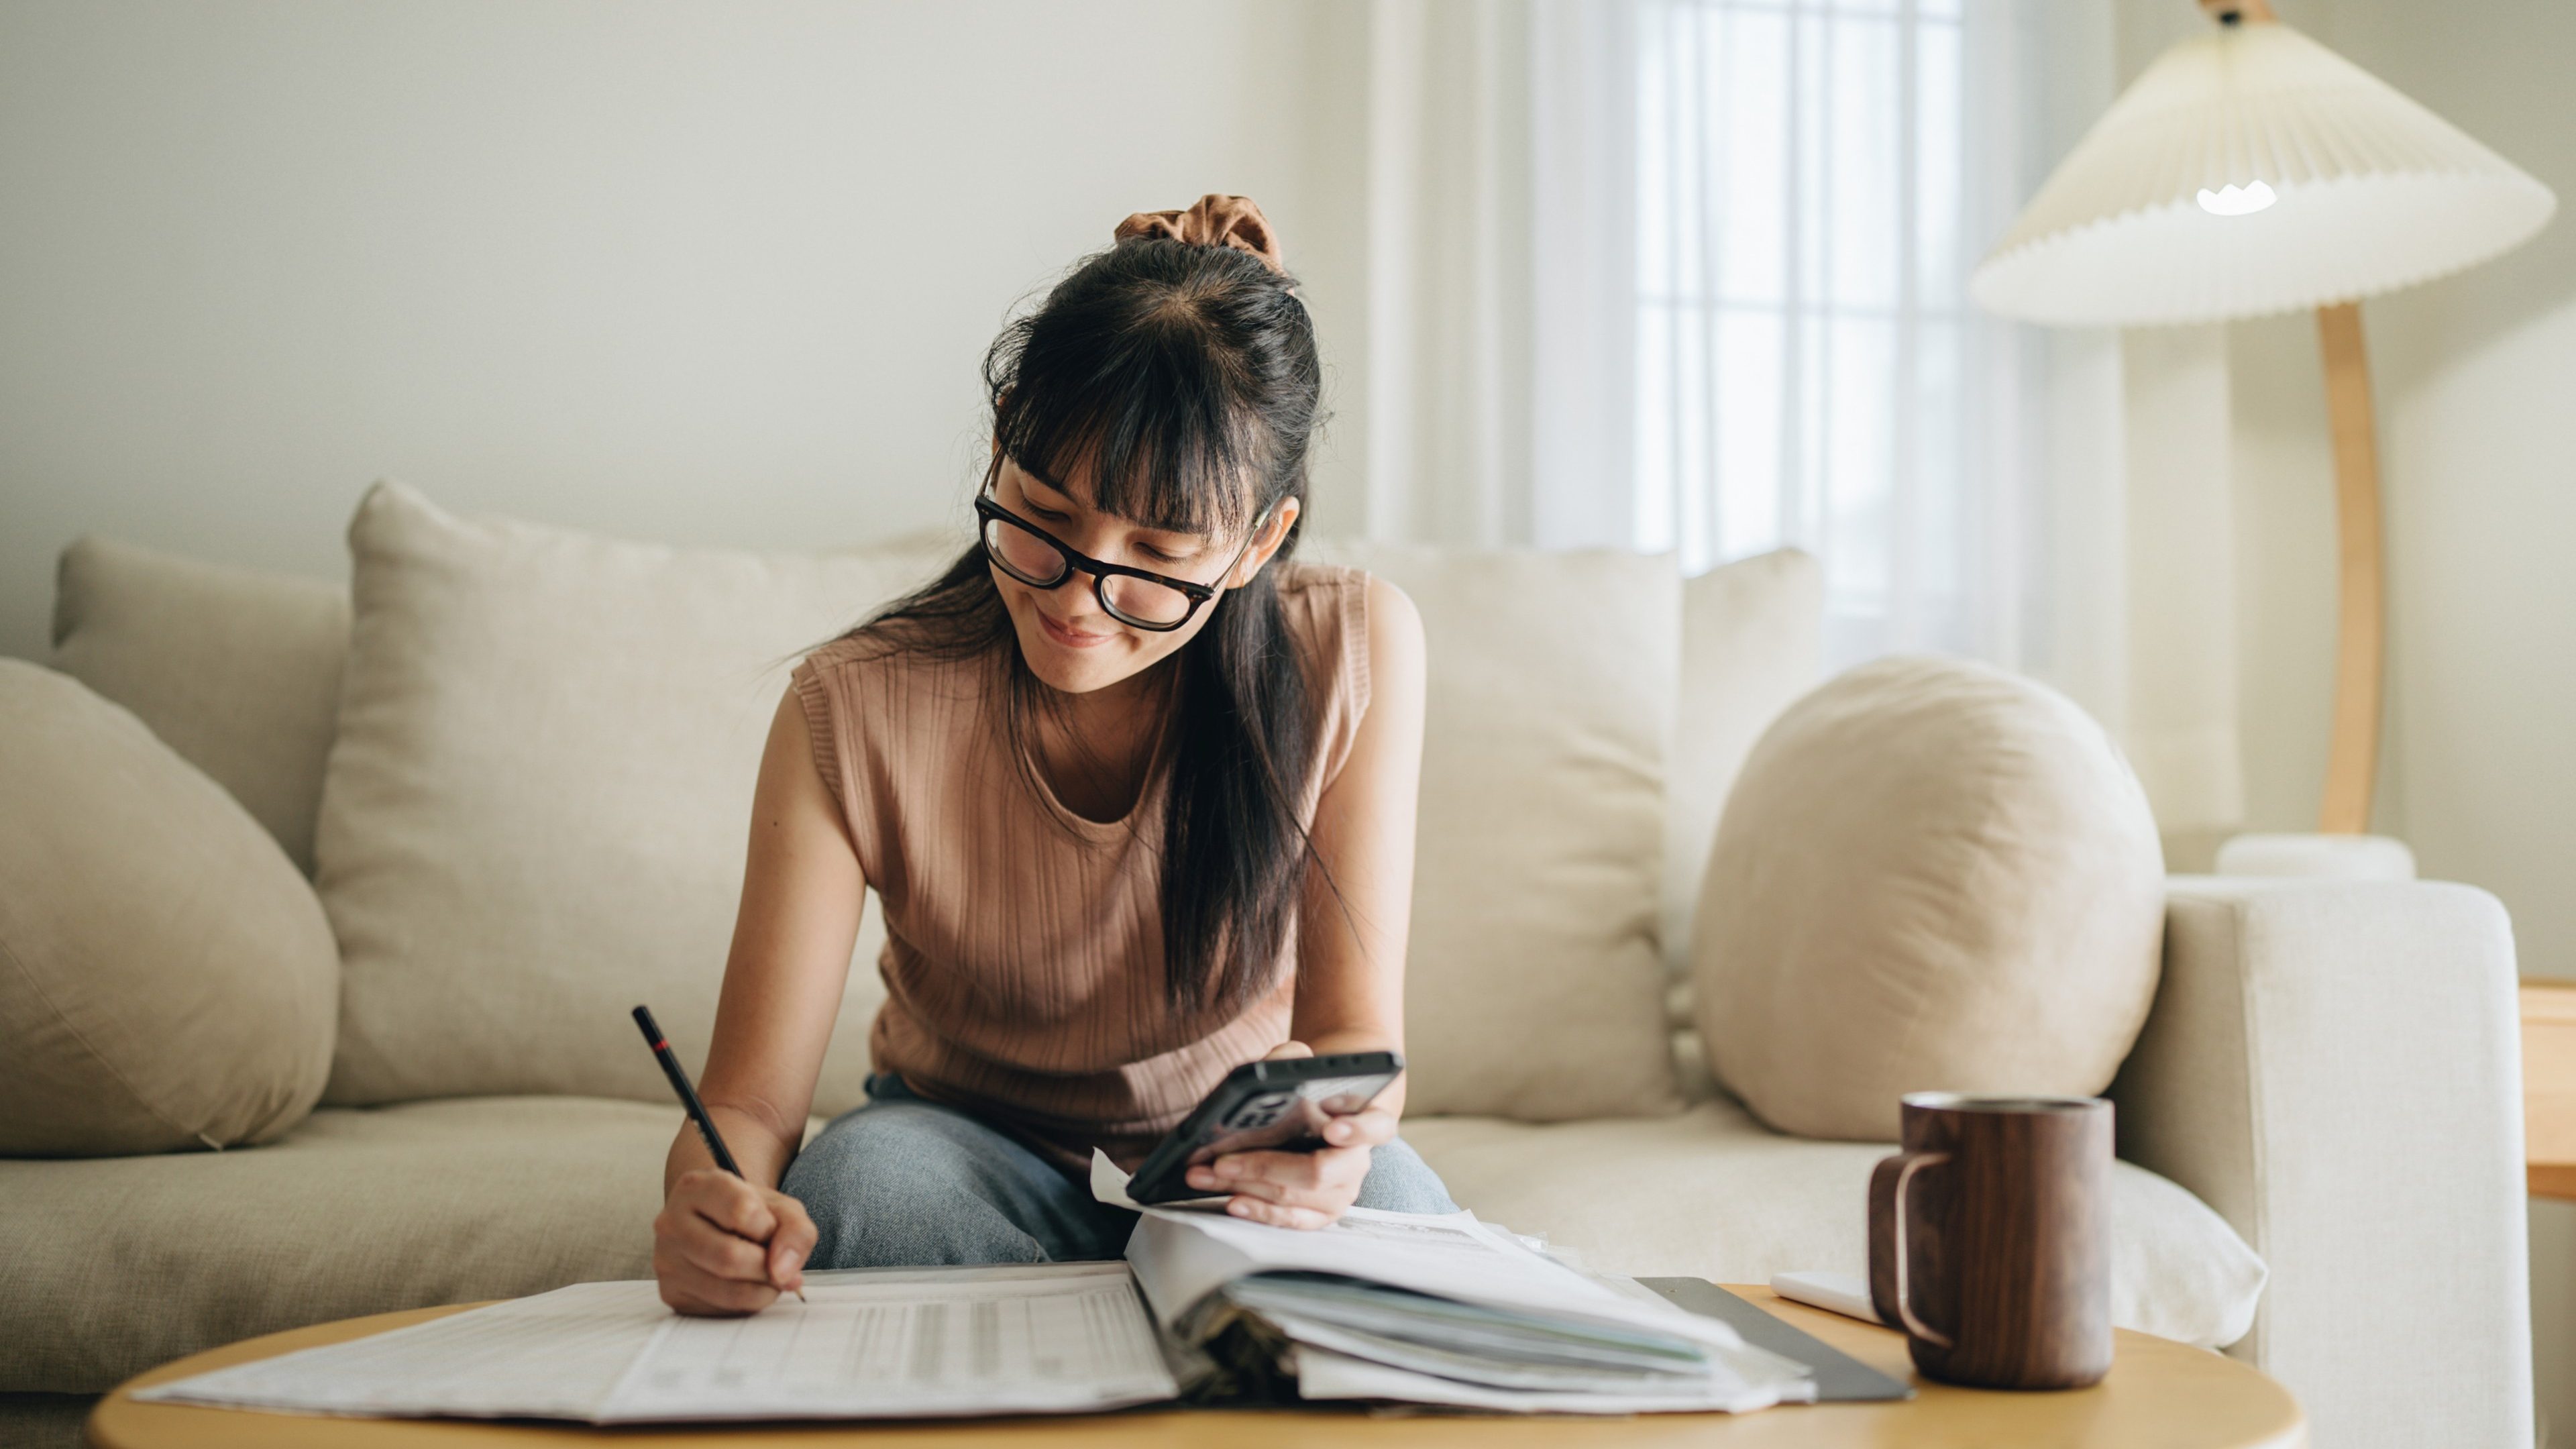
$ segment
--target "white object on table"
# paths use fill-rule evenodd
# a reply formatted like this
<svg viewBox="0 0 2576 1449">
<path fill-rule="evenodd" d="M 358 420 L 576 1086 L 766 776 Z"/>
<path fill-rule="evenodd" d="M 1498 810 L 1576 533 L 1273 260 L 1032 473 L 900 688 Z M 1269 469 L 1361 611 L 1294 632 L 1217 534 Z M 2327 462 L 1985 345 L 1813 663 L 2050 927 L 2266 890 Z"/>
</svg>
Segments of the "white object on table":
<svg viewBox="0 0 2576 1449">
<path fill-rule="evenodd" d="M 1863 1279 L 1852 1275 L 1820 1272 L 1786 1272 L 1773 1275 L 1769 1286 L 1781 1297 L 1873 1324 L 1883 1323 L 1874 1306 L 1868 1285 Z"/>
</svg>

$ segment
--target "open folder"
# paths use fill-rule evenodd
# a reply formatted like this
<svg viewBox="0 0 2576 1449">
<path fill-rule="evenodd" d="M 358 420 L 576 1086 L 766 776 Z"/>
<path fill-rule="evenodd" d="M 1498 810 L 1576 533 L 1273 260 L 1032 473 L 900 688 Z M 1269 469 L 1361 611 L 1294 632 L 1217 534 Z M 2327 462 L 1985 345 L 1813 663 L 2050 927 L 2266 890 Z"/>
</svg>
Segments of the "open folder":
<svg viewBox="0 0 2576 1449">
<path fill-rule="evenodd" d="M 1542 1412 L 1745 1411 L 1815 1394 L 1805 1366 L 1749 1344 L 1727 1323 L 1686 1311 L 1627 1281 L 1595 1275 L 1471 1214 L 1409 1215 L 1354 1209 L 1326 1230 L 1285 1230 L 1204 1211 L 1145 1207 L 1122 1262 L 809 1273 L 806 1302 L 784 1299 L 748 1318 L 685 1317 L 668 1310 L 651 1281 L 586 1283 L 349 1342 L 227 1368 L 138 1391 L 139 1399 L 344 1415 L 562 1418 L 598 1423 L 1083 1412 L 1161 1401 L 1380 1400 Z M 1122 1183 L 1103 1178 L 1095 1187 L 1110 1199 Z"/>
</svg>

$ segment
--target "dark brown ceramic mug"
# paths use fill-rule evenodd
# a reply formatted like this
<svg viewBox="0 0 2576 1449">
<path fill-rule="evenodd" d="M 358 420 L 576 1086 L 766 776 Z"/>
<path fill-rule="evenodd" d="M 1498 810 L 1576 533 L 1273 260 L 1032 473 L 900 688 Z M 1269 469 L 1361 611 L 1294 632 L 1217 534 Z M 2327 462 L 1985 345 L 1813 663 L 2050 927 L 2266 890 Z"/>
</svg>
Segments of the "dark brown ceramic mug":
<svg viewBox="0 0 2576 1449">
<path fill-rule="evenodd" d="M 1907 1333 L 1913 1362 L 1926 1376 L 1952 1383 L 2013 1390 L 2077 1388 L 2098 1382 L 2110 1367 L 2110 1175 L 2113 1156 L 2113 1108 L 2104 1098 L 1986 1097 L 1927 1092 L 1902 1097 L 1902 1152 L 1878 1163 L 1869 1191 L 1870 1288 L 1880 1318 Z"/>
</svg>

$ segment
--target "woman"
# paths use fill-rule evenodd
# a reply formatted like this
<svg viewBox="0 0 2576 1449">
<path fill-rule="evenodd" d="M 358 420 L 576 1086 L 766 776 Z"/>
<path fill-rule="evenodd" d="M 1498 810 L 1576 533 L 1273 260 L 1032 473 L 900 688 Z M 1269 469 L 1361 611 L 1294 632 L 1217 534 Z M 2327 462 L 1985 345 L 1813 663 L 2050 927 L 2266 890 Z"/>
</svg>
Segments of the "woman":
<svg viewBox="0 0 2576 1449">
<path fill-rule="evenodd" d="M 1232 1067 L 1259 1057 L 1398 1048 L 1424 697 L 1422 625 L 1404 594 L 1355 570 L 1292 563 L 1321 382 L 1312 326 L 1257 206 L 1214 194 L 1184 212 L 1137 213 L 993 345 L 983 371 L 994 416 L 992 458 L 976 502 L 980 539 L 941 578 L 803 658 L 775 716 L 759 772 L 745 884 L 701 1094 L 746 1177 L 723 1174 L 685 1127 L 670 1150 L 654 1258 L 664 1300 L 685 1313 L 756 1312 L 816 1268 L 1116 1257 L 1135 1215 L 1091 1200 L 1085 1167 L 1094 1146 L 1130 1168 Z M 1366 1111 L 1334 1121 L 1321 1151 L 1231 1153 L 1188 1174 L 1238 1216 L 1290 1228 L 1323 1227 L 1354 1203 L 1403 1211 L 1452 1211 L 1440 1181 L 1396 1136 L 1402 1079 Z M 798 1149 L 868 886 L 878 889 L 889 933 L 867 1101 Z"/>
</svg>

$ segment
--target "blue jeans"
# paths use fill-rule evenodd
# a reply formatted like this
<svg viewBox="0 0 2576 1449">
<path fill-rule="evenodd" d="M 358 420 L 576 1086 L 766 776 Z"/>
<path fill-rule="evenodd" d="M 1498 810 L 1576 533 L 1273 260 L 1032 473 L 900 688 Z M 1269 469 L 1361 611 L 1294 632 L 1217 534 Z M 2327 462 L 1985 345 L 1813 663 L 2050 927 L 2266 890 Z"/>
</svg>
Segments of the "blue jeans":
<svg viewBox="0 0 2576 1449">
<path fill-rule="evenodd" d="M 805 1205 L 820 1234 L 807 1266 L 822 1269 L 1113 1259 L 1122 1256 L 1137 1214 L 1100 1203 L 1029 1146 L 961 1109 L 922 1100 L 888 1072 L 867 1078 L 868 1102 L 834 1119 L 792 1161 L 779 1188 Z M 1400 1212 L 1441 1213 L 1456 1211 L 1437 1175 L 1400 1139 L 1376 1147 L 1357 1205 Z"/>
</svg>

